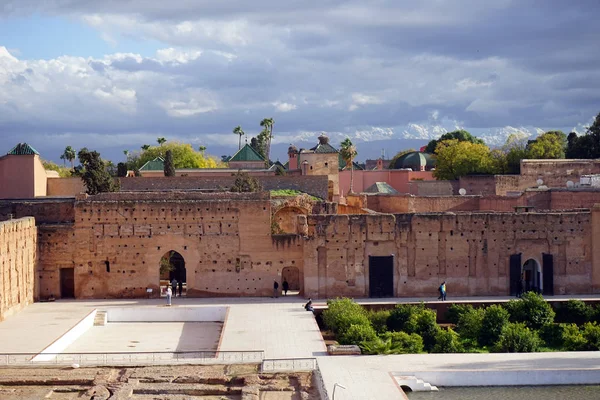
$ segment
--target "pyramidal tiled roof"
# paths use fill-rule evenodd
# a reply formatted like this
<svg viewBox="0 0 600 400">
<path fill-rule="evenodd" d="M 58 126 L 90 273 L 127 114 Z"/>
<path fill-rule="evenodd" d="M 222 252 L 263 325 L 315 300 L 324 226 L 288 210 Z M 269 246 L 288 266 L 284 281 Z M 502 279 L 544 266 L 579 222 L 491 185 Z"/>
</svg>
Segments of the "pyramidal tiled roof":
<svg viewBox="0 0 600 400">
<path fill-rule="evenodd" d="M 366 193 L 372 193 L 393 194 L 398 194 L 398 191 L 396 190 L 392 187 L 386 182 L 376 182 L 364 191 Z"/>
<path fill-rule="evenodd" d="M 156 157 L 156 158 L 152 160 L 145 163 L 140 169 L 140 171 L 163 171 L 164 169 L 164 159 L 161 157 Z"/>
<path fill-rule="evenodd" d="M 248 144 L 245 144 L 245 146 L 241 148 L 238 152 L 233 155 L 229 161 L 229 162 L 252 161 L 260 161 L 265 162 L 264 158 L 257 152 Z"/>
<path fill-rule="evenodd" d="M 6 154 L 11 155 L 39 155 L 39 153 L 32 147 L 26 143 L 19 143 L 11 150 Z"/>
</svg>

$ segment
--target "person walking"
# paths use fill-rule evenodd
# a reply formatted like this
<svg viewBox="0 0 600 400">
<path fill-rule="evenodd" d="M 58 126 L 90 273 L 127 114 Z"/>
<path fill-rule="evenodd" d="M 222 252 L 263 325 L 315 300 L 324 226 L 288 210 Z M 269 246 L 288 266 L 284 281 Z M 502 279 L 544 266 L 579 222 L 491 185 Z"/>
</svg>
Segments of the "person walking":
<svg viewBox="0 0 600 400">
<path fill-rule="evenodd" d="M 167 286 L 167 292 L 166 290 L 167 298 L 167 306 L 171 306 L 172 291 L 171 286 Z"/>
<path fill-rule="evenodd" d="M 176 278 L 173 278 L 172 282 L 171 280 L 171 285 L 173 293 L 173 296 L 176 297 L 177 293 L 177 282 Z"/>
<path fill-rule="evenodd" d="M 289 284 L 285 278 L 284 279 L 282 285 L 283 293 L 284 291 L 284 296 L 287 296 L 287 292 L 289 289 Z"/>
<path fill-rule="evenodd" d="M 275 280 L 274 279 L 273 288 L 273 298 L 278 298 L 279 292 L 278 290 L 279 286 L 278 282 Z"/>
<path fill-rule="evenodd" d="M 440 295 L 439 294 L 438 300 L 446 301 L 446 281 L 445 281 L 439 286 L 438 290 Z"/>
<path fill-rule="evenodd" d="M 182 297 L 183 283 L 183 282 L 181 279 L 178 283 L 179 295 L 179 297 Z"/>
</svg>

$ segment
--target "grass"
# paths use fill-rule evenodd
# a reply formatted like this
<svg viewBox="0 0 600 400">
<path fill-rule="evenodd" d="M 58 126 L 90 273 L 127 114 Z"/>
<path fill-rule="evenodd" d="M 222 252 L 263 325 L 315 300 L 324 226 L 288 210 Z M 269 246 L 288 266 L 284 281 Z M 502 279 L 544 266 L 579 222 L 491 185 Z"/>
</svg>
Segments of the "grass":
<svg viewBox="0 0 600 400">
<path fill-rule="evenodd" d="M 291 196 L 295 196 L 302 195 L 307 193 L 305 193 L 297 190 L 287 189 L 281 189 L 277 190 L 271 190 L 270 193 L 272 197 Z M 312 199 L 311 200 L 317 201 L 321 201 L 321 199 L 317 197 L 310 195 L 306 194 Z"/>
</svg>

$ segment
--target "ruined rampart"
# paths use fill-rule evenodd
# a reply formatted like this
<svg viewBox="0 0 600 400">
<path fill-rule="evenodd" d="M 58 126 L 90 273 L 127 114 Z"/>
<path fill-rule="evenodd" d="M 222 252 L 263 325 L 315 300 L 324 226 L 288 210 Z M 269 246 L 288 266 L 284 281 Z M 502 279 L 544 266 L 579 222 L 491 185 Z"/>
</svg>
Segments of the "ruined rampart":
<svg viewBox="0 0 600 400">
<path fill-rule="evenodd" d="M 0 293 L 0 321 L 22 309 L 34 301 L 35 286 L 34 288 L 35 276 L 37 233 L 34 218 L 24 218 L 0 222 L 0 282 L 1 286 Z"/>
</svg>

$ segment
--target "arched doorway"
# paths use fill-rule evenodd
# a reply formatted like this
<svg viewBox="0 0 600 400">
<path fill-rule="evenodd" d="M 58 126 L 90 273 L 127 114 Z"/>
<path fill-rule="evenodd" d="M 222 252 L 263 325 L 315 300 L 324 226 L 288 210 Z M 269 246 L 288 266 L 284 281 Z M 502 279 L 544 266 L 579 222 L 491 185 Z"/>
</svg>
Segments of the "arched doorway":
<svg viewBox="0 0 600 400">
<path fill-rule="evenodd" d="M 296 267 L 285 267 L 282 271 L 282 284 L 284 280 L 288 282 L 289 288 L 288 295 L 298 295 L 300 291 L 300 278 L 299 269 Z"/>
<path fill-rule="evenodd" d="M 160 261 L 160 281 L 161 295 L 166 295 L 166 287 L 175 280 L 177 281 L 177 288 L 172 288 L 174 294 L 185 296 L 187 292 L 187 286 L 185 261 L 182 255 L 175 251 L 171 250 L 163 255 Z"/>
<path fill-rule="evenodd" d="M 523 289 L 525 292 L 529 291 L 533 291 L 537 293 L 542 293 L 543 289 L 542 271 L 540 266 L 538 262 L 534 259 L 529 259 L 523 264 L 522 271 L 522 278 Z"/>
</svg>

